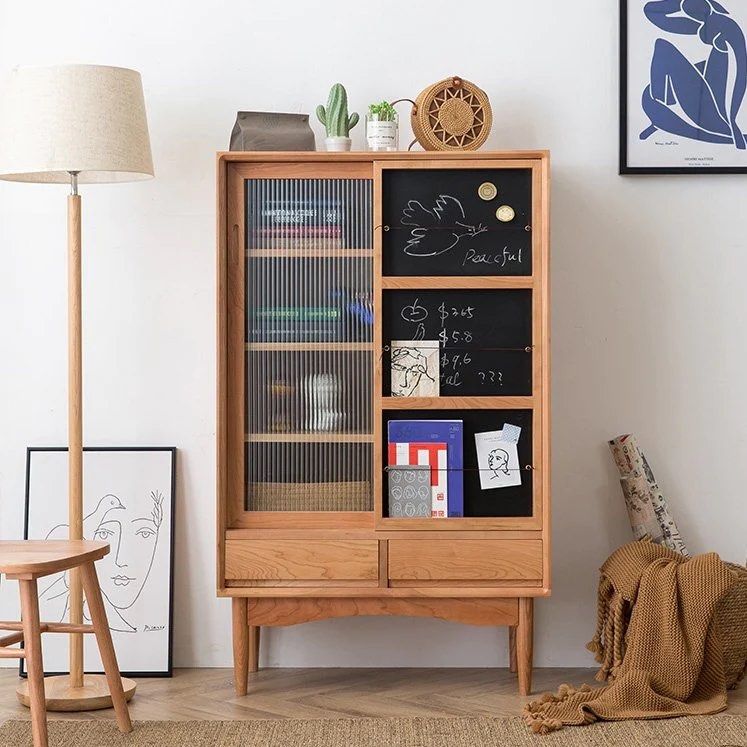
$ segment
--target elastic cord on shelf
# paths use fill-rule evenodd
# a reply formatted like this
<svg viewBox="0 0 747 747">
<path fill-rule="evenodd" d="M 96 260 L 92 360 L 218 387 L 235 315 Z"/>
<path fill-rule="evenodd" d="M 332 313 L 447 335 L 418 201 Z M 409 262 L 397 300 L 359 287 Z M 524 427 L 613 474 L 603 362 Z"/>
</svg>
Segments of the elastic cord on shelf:
<svg viewBox="0 0 747 747">
<path fill-rule="evenodd" d="M 434 231 L 445 230 L 451 231 L 460 230 L 464 230 L 465 227 L 457 225 L 451 226 L 430 226 L 426 227 L 416 226 L 390 226 L 386 224 L 375 225 L 373 230 L 383 229 L 384 233 L 394 230 L 401 230 L 405 231 L 420 230 Z M 530 225 L 526 225 L 521 228 L 504 224 L 500 226 L 488 227 L 484 227 L 480 233 L 491 231 L 508 231 L 508 230 L 529 232 L 533 229 Z"/>
<path fill-rule="evenodd" d="M 437 471 L 474 472 L 480 472 L 485 471 L 490 472 L 494 472 L 495 470 L 488 468 L 450 468 L 436 468 Z M 405 471 L 412 470 L 413 465 L 390 465 L 382 468 L 385 472 L 397 470 Z M 529 464 L 519 468 L 508 468 L 505 470 L 501 469 L 500 472 L 509 471 L 513 472 L 518 471 L 534 471 L 534 466 Z"/>
</svg>

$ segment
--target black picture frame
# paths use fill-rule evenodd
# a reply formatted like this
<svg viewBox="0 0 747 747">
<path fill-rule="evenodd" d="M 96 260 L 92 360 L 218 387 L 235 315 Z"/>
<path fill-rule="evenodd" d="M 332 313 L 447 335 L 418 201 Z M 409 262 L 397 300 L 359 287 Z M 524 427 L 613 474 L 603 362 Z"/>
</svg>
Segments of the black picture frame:
<svg viewBox="0 0 747 747">
<path fill-rule="evenodd" d="M 121 676 L 132 678 L 173 678 L 174 616 L 174 594 L 176 493 L 177 447 L 143 446 L 83 446 L 83 453 L 96 452 L 169 452 L 171 456 L 170 485 L 171 500 L 170 505 L 169 587 L 168 638 L 167 669 L 157 671 L 121 670 Z M 30 497 L 32 454 L 38 452 L 67 452 L 69 447 L 59 446 L 36 446 L 27 448 L 26 455 L 24 524 L 24 539 L 29 539 Z M 44 677 L 67 675 L 68 671 L 50 671 L 45 668 Z M 19 662 L 19 676 L 26 678 L 27 674 L 24 670 L 24 661 L 22 658 Z M 94 673 L 86 670 L 85 674 Z"/>
<path fill-rule="evenodd" d="M 728 167 L 724 166 L 680 167 L 665 167 L 659 166 L 645 167 L 628 165 L 628 80 L 629 43 L 628 36 L 629 4 L 628 0 L 620 0 L 619 33 L 619 168 L 618 175 L 674 175 L 697 174 L 747 174 L 747 166 L 740 166 Z"/>
</svg>

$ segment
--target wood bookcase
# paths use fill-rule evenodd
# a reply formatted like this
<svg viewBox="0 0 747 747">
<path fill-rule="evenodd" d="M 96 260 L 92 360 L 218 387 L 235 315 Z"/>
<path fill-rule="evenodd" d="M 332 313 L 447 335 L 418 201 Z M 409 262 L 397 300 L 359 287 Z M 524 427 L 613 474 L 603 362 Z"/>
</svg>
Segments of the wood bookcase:
<svg viewBox="0 0 747 747">
<path fill-rule="evenodd" d="M 350 615 L 400 615 L 433 617 L 475 625 L 508 626 L 511 665 L 523 695 L 531 692 L 533 601 L 550 594 L 549 177 L 549 154 L 543 151 L 463 153 L 219 153 L 217 160 L 218 226 L 217 595 L 232 598 L 236 692 L 246 695 L 248 673 L 258 667 L 260 629 Z M 464 516 L 444 518 L 388 516 L 387 423 L 398 418 L 462 421 Z M 429 339 L 439 339 L 440 396 L 391 396 L 391 341 Z M 500 430 L 506 421 L 522 426 L 518 449 L 521 485 L 481 491 L 473 433 Z M 514 209 L 513 219 L 500 221 L 495 211 L 504 204 Z"/>
</svg>

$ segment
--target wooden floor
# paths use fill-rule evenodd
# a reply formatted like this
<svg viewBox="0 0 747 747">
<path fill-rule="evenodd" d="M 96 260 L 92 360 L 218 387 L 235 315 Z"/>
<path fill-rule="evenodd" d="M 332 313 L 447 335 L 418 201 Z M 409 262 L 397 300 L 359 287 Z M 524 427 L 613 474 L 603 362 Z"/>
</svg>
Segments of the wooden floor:
<svg viewBox="0 0 747 747">
<path fill-rule="evenodd" d="M 227 669 L 178 669 L 173 679 L 140 680 L 137 693 L 131 704 L 132 718 L 140 720 L 299 718 L 388 717 L 509 716 L 518 715 L 525 700 L 517 694 L 516 677 L 504 669 L 266 669 L 250 676 L 250 693 L 241 699 L 234 696 L 232 671 Z M 535 673 L 535 693 L 553 689 L 565 682 L 594 684 L 592 669 L 537 669 Z M 0 722 L 9 718 L 28 717 L 28 711 L 16 702 L 15 689 L 18 680 L 14 672 L 0 670 Z M 747 715 L 747 684 L 730 694 L 730 713 Z M 99 711 L 85 714 L 50 714 L 50 718 L 113 718 L 113 711 Z"/>
</svg>

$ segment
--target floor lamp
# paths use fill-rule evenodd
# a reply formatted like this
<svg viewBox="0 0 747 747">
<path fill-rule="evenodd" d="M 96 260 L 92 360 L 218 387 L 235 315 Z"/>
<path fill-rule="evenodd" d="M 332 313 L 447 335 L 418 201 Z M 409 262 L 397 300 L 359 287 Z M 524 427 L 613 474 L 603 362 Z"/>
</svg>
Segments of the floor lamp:
<svg viewBox="0 0 747 747">
<path fill-rule="evenodd" d="M 153 177 L 153 167 L 140 73 L 128 69 L 89 65 L 65 65 L 61 66 L 17 69 L 10 74 L 0 99 L 0 179 L 23 182 L 69 184 L 71 189 L 67 207 L 68 277 L 68 329 L 69 539 L 83 539 L 83 513 L 81 270 L 81 198 L 78 192 L 78 184 L 126 182 Z M 70 634 L 69 675 L 47 678 L 45 687 L 48 709 L 70 711 L 110 708 L 111 702 L 104 675 L 84 675 L 83 634 Z M 81 581 L 76 571 L 69 576 L 69 621 L 78 624 L 83 623 L 83 599 Z M 124 689 L 128 699 L 134 694 L 135 682 L 123 678 Z M 18 688 L 18 698 L 28 706 L 25 683 Z"/>
</svg>

